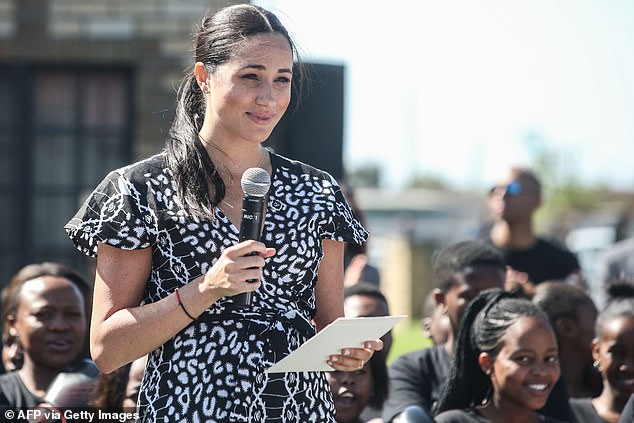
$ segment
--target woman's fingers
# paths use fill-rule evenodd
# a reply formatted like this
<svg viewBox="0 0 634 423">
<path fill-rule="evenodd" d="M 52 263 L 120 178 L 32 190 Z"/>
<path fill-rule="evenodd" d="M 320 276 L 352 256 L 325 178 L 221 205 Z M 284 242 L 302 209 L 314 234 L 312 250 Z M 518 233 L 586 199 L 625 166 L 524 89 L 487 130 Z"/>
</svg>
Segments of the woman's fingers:
<svg viewBox="0 0 634 423">
<path fill-rule="evenodd" d="M 328 364 L 336 370 L 341 371 L 355 371 L 361 369 L 371 358 L 375 351 L 381 350 L 383 346 L 382 340 L 366 341 L 363 348 L 346 348 L 342 349 L 340 354 L 334 354 L 329 357 Z"/>
</svg>

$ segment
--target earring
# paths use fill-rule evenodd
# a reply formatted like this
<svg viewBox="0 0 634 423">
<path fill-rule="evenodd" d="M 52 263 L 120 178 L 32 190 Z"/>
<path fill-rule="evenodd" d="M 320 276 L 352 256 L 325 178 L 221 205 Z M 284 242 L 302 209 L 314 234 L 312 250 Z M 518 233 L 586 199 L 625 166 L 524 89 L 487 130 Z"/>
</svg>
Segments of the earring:
<svg viewBox="0 0 634 423">
<path fill-rule="evenodd" d="M 600 362 L 597 360 L 596 359 L 593 363 L 593 367 L 598 371 L 601 372 L 602 370 L 602 368 Z"/>
</svg>

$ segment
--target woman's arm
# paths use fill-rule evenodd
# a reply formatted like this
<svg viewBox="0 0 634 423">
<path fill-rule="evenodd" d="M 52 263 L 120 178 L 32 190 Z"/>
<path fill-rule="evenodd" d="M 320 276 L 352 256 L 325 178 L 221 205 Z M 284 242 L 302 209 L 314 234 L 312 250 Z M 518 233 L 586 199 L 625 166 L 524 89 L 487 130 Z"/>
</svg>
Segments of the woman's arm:
<svg viewBox="0 0 634 423">
<path fill-rule="evenodd" d="M 314 320 L 318 330 L 322 329 L 337 318 L 343 316 L 343 280 L 344 276 L 343 265 L 343 256 L 344 246 L 343 242 L 328 240 L 322 240 L 324 255 L 319 269 L 316 296 L 317 308 Z M 340 371 L 357 371 L 371 358 L 374 351 L 382 349 L 383 345 L 381 339 L 365 342 L 365 348 L 344 348 L 340 354 L 330 356 L 329 365 Z"/>
<path fill-rule="evenodd" d="M 326 239 L 322 241 L 323 257 L 319 270 L 316 288 L 316 296 L 317 308 L 314 320 L 318 331 L 322 329 L 333 321 L 340 317 L 344 316 L 343 305 L 343 280 L 344 276 L 343 263 L 343 256 L 344 246 L 343 242 L 335 241 Z"/>
<path fill-rule="evenodd" d="M 90 338 L 91 355 L 102 372 L 109 373 L 157 348 L 173 337 L 191 322 L 178 303 L 177 296 L 173 293 L 156 302 L 141 306 L 144 290 L 150 274 L 152 257 L 151 249 L 133 250 L 123 250 L 99 242 Z M 192 316 L 199 316 L 213 303 L 223 297 L 257 289 L 261 283 L 247 283 L 247 279 L 259 279 L 262 275 L 261 269 L 264 265 L 264 259 L 273 255 L 276 250 L 265 248 L 264 244 L 254 241 L 246 241 L 226 249 L 218 260 L 206 274 L 179 288 L 182 303 Z M 260 255 L 247 256 L 254 251 Z"/>
</svg>

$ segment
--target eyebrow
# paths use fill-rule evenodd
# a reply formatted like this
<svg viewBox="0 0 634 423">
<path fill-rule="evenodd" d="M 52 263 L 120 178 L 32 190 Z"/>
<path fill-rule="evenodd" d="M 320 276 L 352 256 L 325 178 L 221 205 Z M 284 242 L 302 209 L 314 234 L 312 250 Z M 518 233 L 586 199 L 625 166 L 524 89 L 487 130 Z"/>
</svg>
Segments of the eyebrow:
<svg viewBox="0 0 634 423">
<path fill-rule="evenodd" d="M 263 65 L 257 65 L 253 64 L 251 65 L 247 65 L 241 68 L 241 70 L 248 69 L 266 70 L 266 67 Z M 278 69 L 278 73 L 291 73 L 292 75 L 292 70 L 287 68 L 280 68 L 282 69 Z"/>
<path fill-rule="evenodd" d="M 516 349 L 515 353 L 527 353 L 525 352 L 537 353 L 536 351 L 530 348 L 521 348 L 517 350 Z M 554 347 L 547 349 L 546 352 L 558 352 L 558 348 L 557 347 Z"/>
</svg>

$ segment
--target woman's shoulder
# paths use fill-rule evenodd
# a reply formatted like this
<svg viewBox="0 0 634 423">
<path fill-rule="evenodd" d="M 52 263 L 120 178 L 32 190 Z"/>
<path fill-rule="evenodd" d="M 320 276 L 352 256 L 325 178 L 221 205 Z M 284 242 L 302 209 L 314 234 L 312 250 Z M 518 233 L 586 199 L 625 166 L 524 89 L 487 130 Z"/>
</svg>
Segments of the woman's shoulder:
<svg viewBox="0 0 634 423">
<path fill-rule="evenodd" d="M 149 177 L 153 177 L 166 172 L 167 168 L 166 154 L 163 152 L 151 156 L 137 161 L 111 171 L 111 174 L 123 175 L 132 180 L 142 179 L 146 179 Z"/>
<path fill-rule="evenodd" d="M 17 371 L 6 373 L 7 374 L 0 375 L 0 406 L 19 407 L 34 407 L 43 400 L 29 391 L 24 384 Z"/>
<path fill-rule="evenodd" d="M 326 171 L 317 168 L 304 162 L 286 157 L 272 151 L 271 152 L 271 158 L 274 168 L 278 169 L 290 176 L 299 176 L 304 175 L 321 179 L 333 180 L 332 176 Z"/>
<path fill-rule="evenodd" d="M 0 389 L 7 386 L 12 385 L 16 385 L 20 383 L 20 379 L 18 375 L 18 372 L 14 371 L 6 373 L 0 375 Z"/>
<path fill-rule="evenodd" d="M 580 421 L 590 421 L 597 418 L 598 414 L 592 403 L 592 398 L 570 398 L 570 407 L 576 419 Z"/>
<path fill-rule="evenodd" d="M 453 409 L 442 412 L 435 417 L 435 423 L 488 423 L 489 421 L 472 409 Z"/>
</svg>

